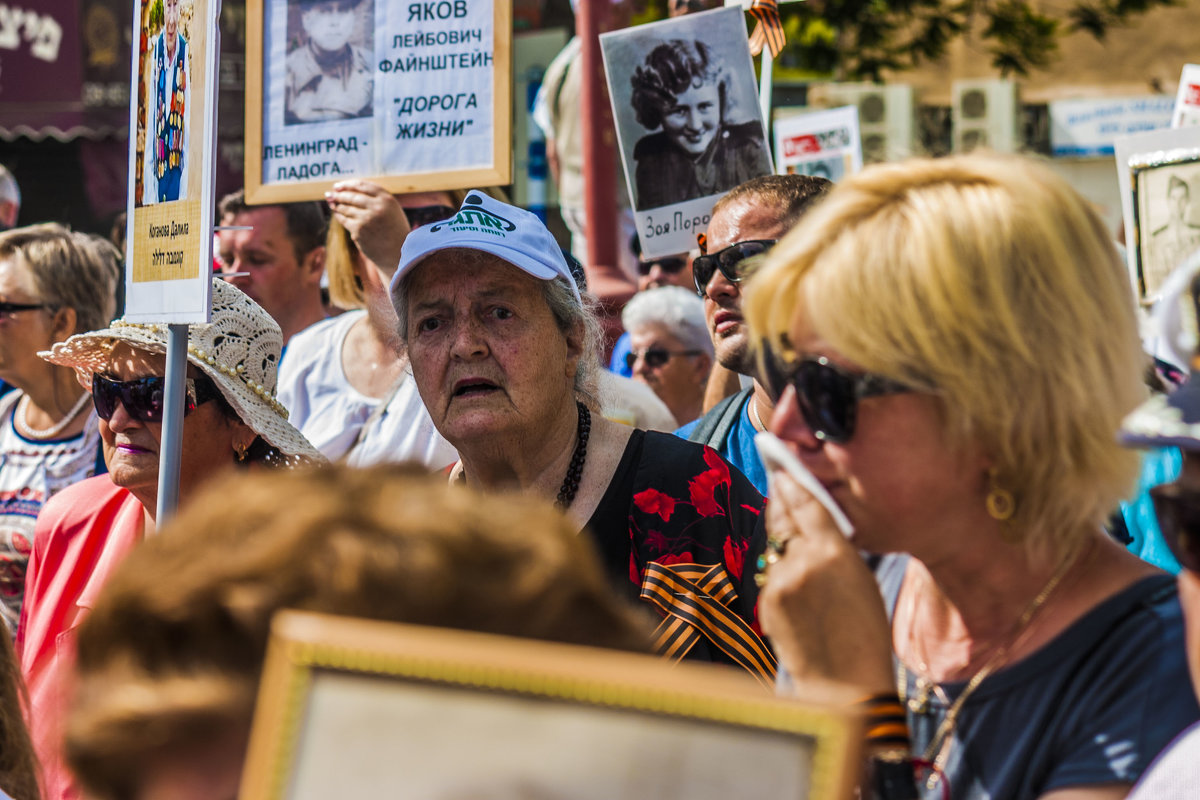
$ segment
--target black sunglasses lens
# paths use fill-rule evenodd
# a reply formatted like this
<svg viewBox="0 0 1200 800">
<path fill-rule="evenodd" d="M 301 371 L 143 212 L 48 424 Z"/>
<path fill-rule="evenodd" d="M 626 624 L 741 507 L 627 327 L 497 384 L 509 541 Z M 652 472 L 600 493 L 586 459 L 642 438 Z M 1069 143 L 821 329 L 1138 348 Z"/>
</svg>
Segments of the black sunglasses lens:
<svg viewBox="0 0 1200 800">
<path fill-rule="evenodd" d="M 711 280 L 716 268 L 716 261 L 714 256 L 704 255 L 693 260 L 693 276 L 697 292 L 703 297 L 705 294 L 707 285 Z"/>
<path fill-rule="evenodd" d="M 664 350 L 656 349 L 646 350 L 643 357 L 647 365 L 651 368 L 658 368 L 664 366 L 670 359 L 670 353 Z"/>
<path fill-rule="evenodd" d="M 455 214 L 455 209 L 445 205 L 413 207 L 404 209 L 406 217 L 409 221 L 410 227 L 414 229 L 419 227 L 448 219 Z"/>
<path fill-rule="evenodd" d="M 629 370 L 632 370 L 636 362 L 637 356 L 634 352 L 626 353 L 624 358 L 626 366 Z"/>
<path fill-rule="evenodd" d="M 92 382 L 92 390 L 93 402 L 98 416 L 103 419 L 108 420 L 112 417 L 119 397 L 117 388 L 115 384 L 99 375 L 94 375 Z"/>
<path fill-rule="evenodd" d="M 827 365 L 811 360 L 802 363 L 797 371 L 795 382 L 800 407 L 808 424 L 818 438 L 833 442 L 846 442 L 852 437 L 857 399 L 853 380 Z"/>
<path fill-rule="evenodd" d="M 1181 491 L 1178 485 L 1168 484 L 1152 488 L 1150 492 L 1164 540 L 1180 565 L 1191 572 L 1200 572 L 1200 493 Z"/>
</svg>

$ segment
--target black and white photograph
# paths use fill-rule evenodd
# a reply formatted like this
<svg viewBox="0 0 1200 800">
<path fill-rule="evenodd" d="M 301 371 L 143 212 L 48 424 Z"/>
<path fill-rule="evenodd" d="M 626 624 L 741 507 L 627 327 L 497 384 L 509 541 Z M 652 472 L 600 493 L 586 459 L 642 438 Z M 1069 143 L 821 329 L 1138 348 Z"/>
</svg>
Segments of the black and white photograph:
<svg viewBox="0 0 1200 800">
<path fill-rule="evenodd" d="M 1200 154 L 1194 151 L 1178 159 L 1149 164 L 1133 171 L 1138 237 L 1138 278 L 1140 294 L 1144 301 L 1153 300 L 1176 267 L 1200 247 Z"/>
<path fill-rule="evenodd" d="M 288 51 L 286 60 L 285 125 L 295 125 L 373 116 L 373 77 L 374 0 L 288 0 Z"/>
<path fill-rule="evenodd" d="M 642 211 L 718 195 L 751 178 L 773 172 L 757 97 L 757 87 L 746 34 L 746 25 L 741 7 L 730 7 L 614 32 L 600 37 L 622 155 L 634 209 Z"/>
</svg>

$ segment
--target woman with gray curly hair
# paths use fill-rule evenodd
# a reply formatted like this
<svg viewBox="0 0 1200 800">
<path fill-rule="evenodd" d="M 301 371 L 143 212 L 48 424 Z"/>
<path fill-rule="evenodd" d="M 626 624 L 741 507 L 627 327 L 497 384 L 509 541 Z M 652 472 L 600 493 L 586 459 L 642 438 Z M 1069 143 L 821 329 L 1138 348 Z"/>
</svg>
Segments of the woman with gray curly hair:
<svg viewBox="0 0 1200 800">
<path fill-rule="evenodd" d="M 658 642 L 664 654 L 737 664 L 769 681 L 774 672 L 774 657 L 751 627 L 756 594 L 751 567 L 766 543 L 758 522 L 763 500 L 750 483 L 713 451 L 667 434 L 637 430 L 602 419 L 595 398 L 598 327 L 590 298 L 581 294 L 553 237 L 537 217 L 472 190 L 453 219 L 414 230 L 407 238 L 390 289 L 416 385 L 437 429 L 457 449 L 461 460 L 450 470 L 450 481 L 485 491 L 521 493 L 553 499 L 576 527 L 589 530 L 612 581 L 627 598 L 649 602 L 664 618 Z"/>
<path fill-rule="evenodd" d="M 754 120 L 732 125 L 727 122 L 727 83 L 725 74 L 703 41 L 672 39 L 655 46 L 631 78 L 633 90 L 631 101 L 638 122 L 649 131 L 658 131 L 642 137 L 634 147 L 636 199 L 637 209 L 654 208 L 727 191 L 749 179 L 772 172 L 760 121 Z"/>
<path fill-rule="evenodd" d="M 629 333 L 631 350 L 624 356 L 634 379 L 649 386 L 667 406 L 681 426 L 702 416 L 704 392 L 713 359 L 714 348 L 706 326 L 703 303 L 694 292 L 677 286 L 665 286 L 639 293 L 633 297 L 622 312 L 622 323 Z"/>
</svg>

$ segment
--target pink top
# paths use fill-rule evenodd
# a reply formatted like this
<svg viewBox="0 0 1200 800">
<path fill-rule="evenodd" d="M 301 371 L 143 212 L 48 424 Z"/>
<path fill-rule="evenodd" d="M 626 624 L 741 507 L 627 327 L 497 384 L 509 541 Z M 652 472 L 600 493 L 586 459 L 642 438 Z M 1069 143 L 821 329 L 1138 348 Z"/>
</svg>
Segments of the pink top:
<svg viewBox="0 0 1200 800">
<path fill-rule="evenodd" d="M 114 485 L 106 474 L 75 483 L 50 499 L 38 515 L 32 552 L 28 563 L 25 593 L 16 642 L 17 653 L 29 695 L 29 727 L 43 772 L 44 800 L 64 800 L 81 796 L 63 761 L 62 740 L 66 711 L 66 683 L 73 665 L 75 631 L 91 608 L 100 589 L 126 554 L 144 536 L 144 506 L 127 491 Z"/>
</svg>

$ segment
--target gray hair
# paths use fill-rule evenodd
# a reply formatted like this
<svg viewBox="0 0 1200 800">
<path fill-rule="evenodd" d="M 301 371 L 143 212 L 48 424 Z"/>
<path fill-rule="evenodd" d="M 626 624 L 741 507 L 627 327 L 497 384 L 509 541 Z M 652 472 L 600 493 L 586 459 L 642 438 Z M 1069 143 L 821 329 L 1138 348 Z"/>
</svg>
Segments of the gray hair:
<svg viewBox="0 0 1200 800">
<path fill-rule="evenodd" d="M 105 328 L 115 313 L 117 283 L 121 276 L 120 256 L 113 245 L 101 237 L 71 231 L 56 222 L 11 229 L 0 234 L 0 258 L 14 258 L 24 264 L 29 270 L 41 301 L 55 308 L 70 307 L 76 311 L 76 333 Z"/>
<path fill-rule="evenodd" d="M 582 292 L 578 300 L 572 286 L 565 278 L 557 277 L 552 280 L 539 280 L 543 295 L 559 329 L 565 336 L 574 331 L 578 332 L 581 350 L 573 387 L 577 399 L 594 411 L 600 410 L 599 390 L 600 354 L 603 342 L 603 334 L 598 315 L 599 303 L 592 295 Z M 404 350 L 408 345 L 408 311 L 407 302 L 409 287 L 414 271 L 409 271 L 401 280 L 392 293 L 392 302 L 397 318 L 397 333 Z M 474 259 L 500 258 L 481 251 L 460 250 L 458 255 L 469 263 Z"/>
<path fill-rule="evenodd" d="M 637 293 L 627 304 L 622 313 L 622 322 L 625 329 L 630 332 L 647 324 L 660 324 L 687 348 L 702 351 L 710 356 L 714 355 L 714 347 L 705 321 L 703 301 L 694 292 L 678 286 L 664 286 Z"/>
</svg>

